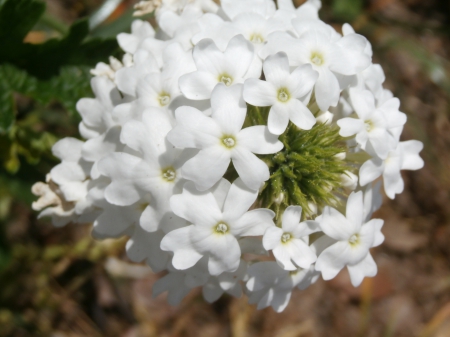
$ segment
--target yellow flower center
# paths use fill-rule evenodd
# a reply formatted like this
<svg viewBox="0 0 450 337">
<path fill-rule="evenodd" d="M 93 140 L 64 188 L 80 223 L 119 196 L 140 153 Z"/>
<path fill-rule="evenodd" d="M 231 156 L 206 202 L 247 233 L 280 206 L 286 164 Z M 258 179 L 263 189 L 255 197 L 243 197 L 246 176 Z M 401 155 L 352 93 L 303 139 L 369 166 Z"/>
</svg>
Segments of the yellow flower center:
<svg viewBox="0 0 450 337">
<path fill-rule="evenodd" d="M 286 243 L 292 239 L 292 235 L 289 233 L 283 233 L 283 235 L 281 237 L 281 241 L 282 243 Z"/>
<path fill-rule="evenodd" d="M 228 225 L 222 222 L 219 222 L 215 227 L 215 229 L 214 229 L 217 234 L 226 234 L 229 230 L 229 229 Z"/>
<path fill-rule="evenodd" d="M 278 90 L 278 94 L 277 97 L 279 101 L 284 103 L 288 101 L 290 99 L 290 95 L 289 91 L 285 88 L 282 88 Z"/>
<path fill-rule="evenodd" d="M 227 74 L 220 74 L 218 80 L 220 80 L 218 81 L 223 83 L 227 86 L 230 86 L 233 82 L 233 81 L 232 77 Z"/>
<path fill-rule="evenodd" d="M 170 103 L 170 99 L 171 99 L 170 95 L 166 93 L 161 93 L 159 96 L 159 102 L 161 106 L 166 106 Z"/>
<path fill-rule="evenodd" d="M 374 124 L 371 120 L 367 120 L 363 123 L 365 124 L 365 128 L 367 132 L 371 132 L 374 128 Z"/>
<path fill-rule="evenodd" d="M 311 55 L 310 59 L 313 64 L 317 66 L 319 66 L 323 65 L 324 61 L 323 56 L 322 54 L 317 52 L 313 52 Z"/>
<path fill-rule="evenodd" d="M 236 139 L 235 141 L 234 137 L 230 136 L 227 135 L 222 138 L 222 143 L 225 147 L 230 149 L 233 148 L 236 144 Z"/>
<path fill-rule="evenodd" d="M 358 245 L 359 245 L 360 241 L 360 237 L 359 234 L 355 234 L 350 237 L 349 241 L 348 241 L 351 246 L 354 247 Z"/>
<path fill-rule="evenodd" d="M 260 34 L 256 33 L 254 34 L 252 34 L 250 38 L 250 41 L 256 44 L 261 44 L 265 42 L 265 40 Z"/>
<path fill-rule="evenodd" d="M 174 168 L 173 167 L 169 167 L 162 170 L 162 178 L 168 182 L 172 182 L 175 180 L 176 176 L 176 172 Z"/>
</svg>

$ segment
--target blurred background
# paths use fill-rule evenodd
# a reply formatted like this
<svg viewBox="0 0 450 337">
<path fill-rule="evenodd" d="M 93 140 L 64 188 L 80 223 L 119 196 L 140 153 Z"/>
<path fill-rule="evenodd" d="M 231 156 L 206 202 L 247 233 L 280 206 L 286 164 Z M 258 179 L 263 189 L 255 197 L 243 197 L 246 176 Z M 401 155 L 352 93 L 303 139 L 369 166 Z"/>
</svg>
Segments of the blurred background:
<svg viewBox="0 0 450 337">
<path fill-rule="evenodd" d="M 29 192 L 33 182 L 45 180 L 45 175 L 57 162 L 50 150 L 54 141 L 67 136 L 78 137 L 77 126 L 79 119 L 74 107 L 78 98 L 92 96 L 89 86 L 90 70 L 99 60 L 107 61 L 108 54 L 120 56 L 114 37 L 118 32 L 130 30 L 133 0 L 45 0 L 46 7 L 31 8 L 29 24 L 8 20 L 9 13 L 0 13 L 0 227 L 0 336 L 91 337 L 203 336 L 262 337 L 330 336 L 393 337 L 450 337 L 450 66 L 450 1 L 428 0 L 324 0 L 320 17 L 339 31 L 342 24 L 348 22 L 369 39 L 374 49 L 374 62 L 382 65 L 387 77 L 385 84 L 402 102 L 401 110 L 409 116 L 402 140 L 419 139 L 426 145 L 421 155 L 426 166 L 418 172 L 404 171 L 405 191 L 393 201 L 386 199 L 375 217 L 384 219 L 385 243 L 372 252 L 380 270 L 376 277 L 365 280 L 359 288 L 353 288 L 345 271 L 329 282 L 319 281 L 305 291 L 295 291 L 287 308 L 281 315 L 269 308 L 259 312 L 244 299 L 225 297 L 211 305 L 203 300 L 200 291 L 195 290 L 177 307 L 169 307 L 164 294 L 153 300 L 151 296 L 152 285 L 161 275 L 152 273 L 147 267 L 128 263 L 124 253 L 125 239 L 97 241 L 90 238 L 90 225 L 71 225 L 55 229 L 48 220 L 37 220 L 30 206 L 35 197 Z"/>
</svg>

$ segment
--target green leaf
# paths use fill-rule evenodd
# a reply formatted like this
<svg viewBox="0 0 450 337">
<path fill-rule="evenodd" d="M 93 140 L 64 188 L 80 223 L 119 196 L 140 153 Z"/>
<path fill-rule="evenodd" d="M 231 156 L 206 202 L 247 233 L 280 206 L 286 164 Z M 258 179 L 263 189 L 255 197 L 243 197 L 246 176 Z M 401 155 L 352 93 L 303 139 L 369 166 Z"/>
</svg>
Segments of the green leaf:
<svg viewBox="0 0 450 337">
<path fill-rule="evenodd" d="M 8 172 L 15 172 L 19 169 L 20 163 L 18 155 L 22 155 L 31 164 L 37 163 L 43 154 L 48 153 L 56 138 L 47 132 L 35 131 L 33 128 L 39 125 L 41 118 L 32 113 L 20 118 L 17 123 L 13 126 L 14 116 L 23 113 L 15 107 L 13 94 L 16 92 L 34 99 L 39 104 L 35 104 L 35 108 L 48 105 L 54 102 L 58 102 L 75 116 L 77 100 L 81 97 L 87 97 L 91 96 L 89 67 L 66 66 L 61 68 L 60 75 L 47 80 L 40 80 L 9 64 L 2 64 L 0 68 L 0 160 Z M 52 111 L 46 111 L 46 116 L 56 115 L 60 112 Z"/>
<path fill-rule="evenodd" d="M 13 123 L 14 119 L 14 99 L 11 91 L 8 90 L 6 86 L 4 86 L 0 78 L 0 134 L 6 131 L 10 128 Z"/>
<path fill-rule="evenodd" d="M 45 4 L 39 1 L 21 0 L 6 0 L 0 8 L 0 41 L 2 41 L 2 48 L 0 48 L 0 55 L 10 52 L 9 48 L 13 47 L 18 41 L 21 43 L 27 34 L 37 22 L 45 10 Z"/>
<path fill-rule="evenodd" d="M 24 37 L 35 24 L 45 9 L 45 5 L 35 0 L 7 0 L 0 9 L 0 50 L 0 63 L 10 63 L 26 71 L 40 79 L 48 79 L 59 74 L 61 67 L 68 65 L 85 65 L 93 67 L 97 63 L 118 52 L 118 45 L 115 39 L 88 38 L 89 32 L 89 25 L 87 19 L 80 20 L 71 26 L 68 34 L 62 39 L 52 39 L 42 44 L 36 45 L 23 42 Z"/>
</svg>

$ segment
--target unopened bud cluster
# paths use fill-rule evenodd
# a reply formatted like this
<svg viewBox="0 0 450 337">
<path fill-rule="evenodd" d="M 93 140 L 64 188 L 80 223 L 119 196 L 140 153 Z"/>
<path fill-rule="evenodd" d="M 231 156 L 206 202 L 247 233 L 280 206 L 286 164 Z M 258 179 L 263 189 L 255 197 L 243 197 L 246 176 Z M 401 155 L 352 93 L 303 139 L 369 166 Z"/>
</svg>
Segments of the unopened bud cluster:
<svg viewBox="0 0 450 337">
<path fill-rule="evenodd" d="M 170 304 L 178 304 L 194 287 L 202 287 L 204 298 L 211 303 L 225 293 L 238 297 L 244 292 L 260 309 L 271 305 L 278 313 L 287 307 L 293 288 L 305 289 L 321 276 L 326 280 L 334 278 L 343 268 L 347 268 L 353 285 L 358 286 L 365 277 L 376 275 L 377 267 L 368 249 L 383 243 L 382 220 L 370 218 L 381 205 L 381 176 L 386 196 L 393 198 L 404 189 L 400 170 L 415 170 L 424 166 L 419 154 L 423 146 L 418 140 L 399 141 L 407 116 L 399 111 L 400 101 L 383 87 L 384 75 L 380 65 L 372 64 L 371 44 L 345 23 L 340 34 L 319 19 L 320 0 L 310 0 L 298 8 L 289 0 L 222 0 L 220 7 L 211 0 L 161 0 L 139 2 L 138 15 L 154 10 L 158 25 L 157 31 L 147 22 L 135 20 L 131 34 L 118 34 L 118 41 L 125 54 L 122 61 L 112 58 L 109 65 L 101 62 L 94 70 L 91 83 L 95 98 L 82 98 L 76 106 L 83 120 L 78 128 L 83 139 L 65 138 L 54 145 L 53 154 L 62 160 L 48 175 L 46 184 L 37 182 L 32 191 L 41 198 L 32 205 L 43 216 L 51 216 L 56 227 L 72 222 L 93 222 L 93 236 L 100 239 L 128 236 L 127 255 L 133 261 L 147 263 L 155 272 L 166 271 L 166 275 L 155 283 L 154 296 L 167 291 Z"/>
</svg>

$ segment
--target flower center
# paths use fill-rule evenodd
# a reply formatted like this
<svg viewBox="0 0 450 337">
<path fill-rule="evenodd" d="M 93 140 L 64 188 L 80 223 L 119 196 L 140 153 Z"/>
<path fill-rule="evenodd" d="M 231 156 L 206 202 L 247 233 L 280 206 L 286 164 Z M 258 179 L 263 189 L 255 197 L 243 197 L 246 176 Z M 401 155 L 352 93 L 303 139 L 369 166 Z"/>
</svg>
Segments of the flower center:
<svg viewBox="0 0 450 337">
<path fill-rule="evenodd" d="M 289 91 L 285 88 L 282 88 L 278 90 L 278 94 L 277 97 L 280 102 L 286 102 L 290 99 L 290 95 Z"/>
<path fill-rule="evenodd" d="M 374 128 L 374 124 L 371 120 L 367 120 L 363 123 L 365 124 L 365 128 L 367 132 L 371 132 Z"/>
<path fill-rule="evenodd" d="M 220 75 L 219 76 L 219 82 L 221 82 L 225 84 L 226 86 L 230 86 L 233 82 L 233 81 L 232 77 L 227 74 L 222 74 Z"/>
<path fill-rule="evenodd" d="M 215 227 L 215 232 L 218 234 L 225 234 L 227 233 L 229 229 L 228 225 L 222 222 L 219 222 Z"/>
<path fill-rule="evenodd" d="M 161 106 L 166 106 L 170 103 L 170 99 L 171 99 L 170 95 L 166 93 L 161 93 L 159 96 L 159 102 Z"/>
<path fill-rule="evenodd" d="M 283 235 L 281 237 L 281 242 L 283 243 L 287 243 L 290 239 L 291 241 L 292 235 L 289 233 L 283 233 Z"/>
<path fill-rule="evenodd" d="M 234 137 L 230 136 L 225 136 L 222 138 L 222 142 L 224 146 L 230 149 L 233 148 L 236 144 Z"/>
<path fill-rule="evenodd" d="M 359 234 L 355 234 L 353 235 L 352 235 L 348 241 L 351 246 L 354 247 L 358 245 L 360 241 L 360 239 Z"/>
<path fill-rule="evenodd" d="M 319 66 L 323 65 L 324 61 L 323 57 L 320 53 L 316 52 L 313 52 L 310 59 L 313 64 L 317 66 Z"/>
<path fill-rule="evenodd" d="M 250 38 L 250 41 L 256 44 L 261 44 L 265 42 L 265 40 L 260 34 L 256 33 L 254 34 L 252 34 Z"/>
<path fill-rule="evenodd" d="M 169 167 L 162 170 L 162 178 L 168 182 L 171 182 L 175 180 L 176 176 L 176 172 L 174 168 L 173 167 Z"/>
</svg>

